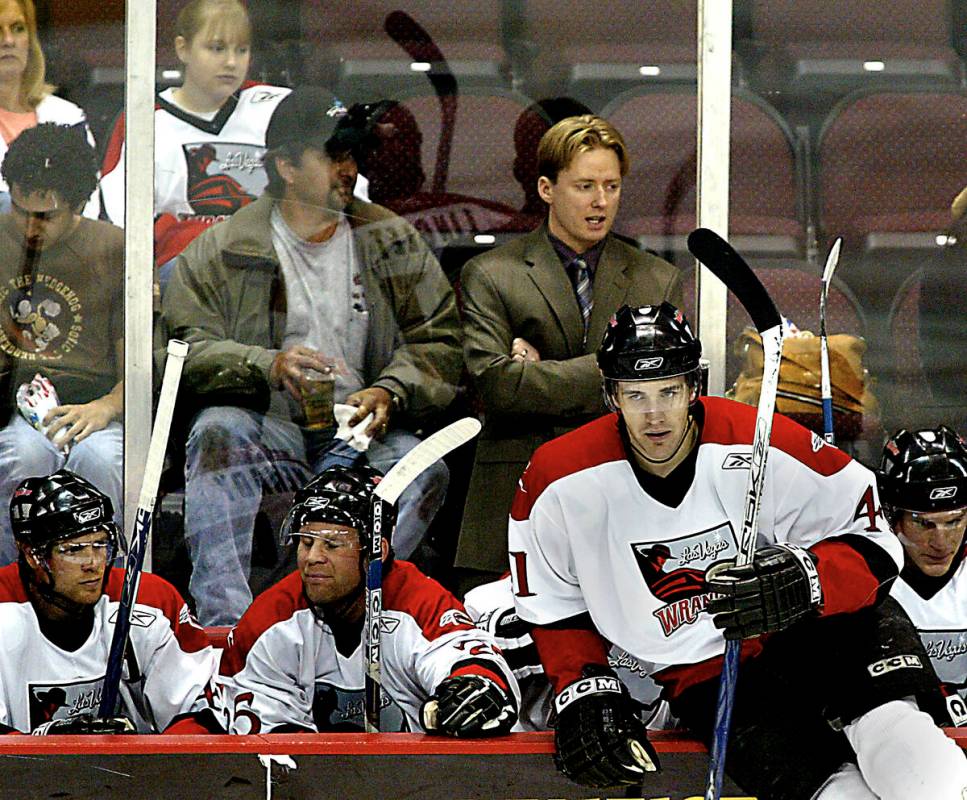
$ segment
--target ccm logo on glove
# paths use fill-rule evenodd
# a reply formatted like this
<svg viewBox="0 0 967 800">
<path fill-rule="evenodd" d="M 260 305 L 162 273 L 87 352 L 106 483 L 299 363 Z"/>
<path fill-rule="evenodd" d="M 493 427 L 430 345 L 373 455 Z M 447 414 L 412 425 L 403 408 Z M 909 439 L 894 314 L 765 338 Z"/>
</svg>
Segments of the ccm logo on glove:
<svg viewBox="0 0 967 800">
<path fill-rule="evenodd" d="M 876 677 L 898 669 L 911 668 L 922 669 L 923 665 L 919 657 L 915 655 L 900 655 L 878 661 L 868 666 L 868 670 L 872 677 Z"/>
<path fill-rule="evenodd" d="M 621 684 L 617 677 L 598 676 L 594 677 L 581 679 L 569 685 L 555 699 L 555 707 L 558 714 L 572 703 L 587 695 L 609 692 L 621 695 Z"/>
</svg>

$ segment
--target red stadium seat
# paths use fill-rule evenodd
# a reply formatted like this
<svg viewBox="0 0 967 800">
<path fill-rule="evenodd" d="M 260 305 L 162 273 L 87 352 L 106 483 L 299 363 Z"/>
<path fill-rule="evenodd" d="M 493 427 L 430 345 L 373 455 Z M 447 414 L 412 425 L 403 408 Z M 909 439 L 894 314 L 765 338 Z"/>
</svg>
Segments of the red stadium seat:
<svg viewBox="0 0 967 800">
<path fill-rule="evenodd" d="M 684 236 L 696 226 L 696 133 L 697 97 L 694 91 L 655 91 L 633 90 L 618 96 L 601 113 L 623 133 L 633 162 L 622 191 L 622 202 L 616 227 L 621 232 L 638 238 L 645 246 L 655 250 L 685 252 Z M 800 166 L 791 132 L 775 112 L 758 98 L 746 93 L 735 93 L 732 104 L 730 175 L 730 236 L 742 238 L 733 242 L 742 253 L 776 256 L 795 256 L 802 252 L 804 235 L 799 196 Z"/>
</svg>

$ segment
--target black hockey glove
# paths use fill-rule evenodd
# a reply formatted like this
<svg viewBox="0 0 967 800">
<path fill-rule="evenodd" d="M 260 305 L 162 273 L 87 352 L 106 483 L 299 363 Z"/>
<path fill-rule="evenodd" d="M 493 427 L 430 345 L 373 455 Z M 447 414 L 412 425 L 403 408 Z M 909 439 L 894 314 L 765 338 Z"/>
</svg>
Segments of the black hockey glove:
<svg viewBox="0 0 967 800">
<path fill-rule="evenodd" d="M 57 719 L 42 723 L 31 731 L 31 735 L 39 736 L 56 735 L 108 735 L 133 734 L 137 732 L 132 721 L 126 717 L 120 716 L 106 719 L 102 719 L 89 715 L 78 715 L 69 718 Z"/>
<path fill-rule="evenodd" d="M 611 669 L 600 665 L 586 665 L 582 672 L 582 678 L 568 685 L 555 699 L 557 718 L 555 733 L 555 764 L 562 773 L 573 781 L 588 787 L 603 788 L 621 785 L 640 785 L 645 772 L 660 772 L 660 763 L 656 752 L 648 740 L 646 729 L 626 688 Z"/>
<path fill-rule="evenodd" d="M 725 639 L 753 638 L 762 634 L 783 630 L 802 618 L 815 615 L 822 607 L 823 595 L 815 560 L 812 554 L 800 547 L 788 544 L 776 544 L 762 547 L 756 551 L 751 562 L 743 566 L 735 566 L 731 561 L 714 565 L 707 571 L 705 580 L 710 590 L 720 595 L 708 604 L 708 610 L 713 616 L 715 626 L 724 630 Z"/>
<path fill-rule="evenodd" d="M 420 719 L 427 733 L 437 733 L 461 738 L 505 735 L 517 720 L 517 711 L 514 698 L 491 679 L 476 675 L 466 674 L 449 677 L 441 682 L 433 696 L 421 705 Z"/>
</svg>

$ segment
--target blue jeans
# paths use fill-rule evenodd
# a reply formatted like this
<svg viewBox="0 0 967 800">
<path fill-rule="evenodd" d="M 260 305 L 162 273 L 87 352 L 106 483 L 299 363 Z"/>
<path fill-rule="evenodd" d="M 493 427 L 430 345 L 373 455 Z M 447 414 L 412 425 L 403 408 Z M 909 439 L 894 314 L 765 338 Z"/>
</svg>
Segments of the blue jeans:
<svg viewBox="0 0 967 800">
<path fill-rule="evenodd" d="M 48 475 L 64 467 L 86 479 L 111 498 L 115 512 L 115 522 L 123 528 L 123 430 L 120 423 L 112 422 L 105 428 L 92 434 L 80 443 L 74 443 L 66 456 L 16 412 L 7 426 L 0 431 L 0 564 L 4 565 L 17 560 L 17 554 L 9 516 L 9 502 L 17 485 L 28 477 Z"/>
<path fill-rule="evenodd" d="M 194 418 L 187 442 L 185 517 L 185 534 L 193 565 L 190 588 L 200 622 L 207 626 L 235 624 L 253 600 L 249 585 L 254 523 L 264 494 L 294 491 L 328 466 L 353 463 L 359 455 L 342 441 L 331 438 L 331 431 L 321 435 L 309 434 L 295 424 L 236 407 L 220 406 L 205 409 Z M 410 557 L 422 540 L 429 525 L 444 500 L 449 477 L 447 466 L 440 460 L 415 480 L 398 501 L 398 520 L 393 539 L 394 550 L 402 558 Z M 364 457 L 373 467 L 385 472 L 420 441 L 416 436 L 404 430 L 391 430 L 383 440 L 373 440 Z"/>
</svg>

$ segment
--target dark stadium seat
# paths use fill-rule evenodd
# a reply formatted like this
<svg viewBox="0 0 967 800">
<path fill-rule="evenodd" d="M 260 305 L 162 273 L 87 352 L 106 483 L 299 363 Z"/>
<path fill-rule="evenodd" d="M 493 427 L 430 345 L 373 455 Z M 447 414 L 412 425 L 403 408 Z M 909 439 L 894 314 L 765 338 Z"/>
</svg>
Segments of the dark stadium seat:
<svg viewBox="0 0 967 800">
<path fill-rule="evenodd" d="M 601 112 L 624 134 L 633 164 L 622 189 L 622 202 L 616 229 L 639 240 L 647 248 L 679 258 L 680 264 L 690 263 L 685 246 L 685 237 L 696 225 L 696 139 L 697 95 L 691 90 L 661 91 L 633 90 L 620 95 Z M 730 176 L 730 237 L 740 253 L 788 258 L 802 253 L 804 234 L 800 196 L 801 166 L 791 132 L 775 111 L 750 93 L 735 91 L 732 102 Z"/>
<path fill-rule="evenodd" d="M 351 13 L 336 11 L 332 3 L 321 0 L 302 0 L 302 33 L 313 50 L 311 62 L 332 65 L 333 71 L 322 78 L 331 78 L 348 102 L 390 96 L 424 82 L 426 75 L 412 68 L 414 61 L 386 32 L 384 25 L 388 15 L 402 6 L 388 0 L 362 0 L 351 5 Z M 462 87 L 476 83 L 497 85 L 502 83 L 501 71 L 505 56 L 500 37 L 501 3 L 495 0 L 460 5 L 459 14 L 448 0 L 428 0 L 418 4 L 412 11 L 412 17 L 425 29 L 441 52 Z"/>
<path fill-rule="evenodd" d="M 751 0 L 750 27 L 752 40 L 736 44 L 750 63 L 751 82 L 760 90 L 792 95 L 800 102 L 824 93 L 844 93 L 854 88 L 895 86 L 898 82 L 954 87 L 959 84 L 963 71 L 957 52 L 953 48 L 951 0 L 897 0 L 886 5 L 871 3 L 867 0 L 842 0 L 832 3 L 821 0 Z"/>
</svg>

